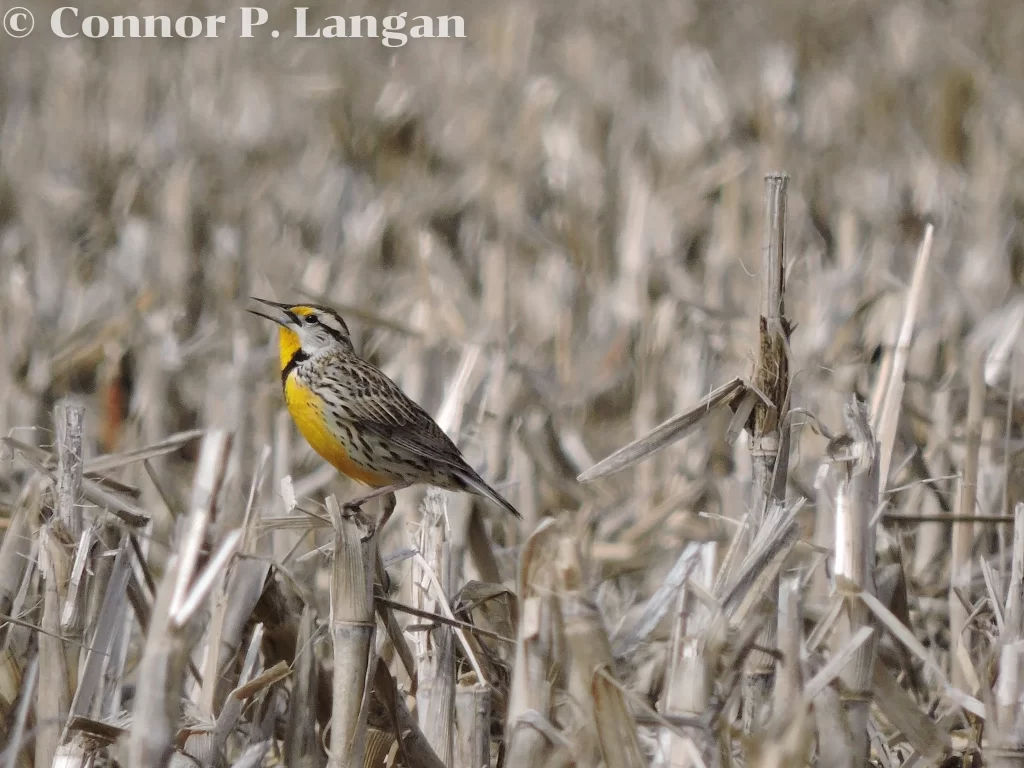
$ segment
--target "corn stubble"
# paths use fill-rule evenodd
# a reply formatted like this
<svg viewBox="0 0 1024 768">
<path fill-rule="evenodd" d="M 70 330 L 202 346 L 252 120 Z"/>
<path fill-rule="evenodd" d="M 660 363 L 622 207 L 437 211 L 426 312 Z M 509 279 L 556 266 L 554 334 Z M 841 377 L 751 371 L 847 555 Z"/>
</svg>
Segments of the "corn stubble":
<svg viewBox="0 0 1024 768">
<path fill-rule="evenodd" d="M 773 0 L 751 7 L 645 0 L 624 16 L 597 2 L 488 4 L 427 0 L 418 13 L 466 13 L 475 38 L 390 52 L 371 40 L 266 50 L 226 38 L 181 46 L 50 46 L 40 34 L 0 50 L 0 768 L 107 765 L 470 768 L 586 766 L 679 768 L 1018 765 L 1024 763 L 1024 491 L 1021 468 L 1021 176 L 1024 100 L 1004 84 L 1024 77 L 1018 44 L 1024 6 L 983 2 L 810 4 Z M 526 519 L 520 527 L 469 497 L 414 488 L 352 510 L 344 501 L 361 493 L 311 454 L 283 412 L 272 344 L 242 310 L 251 295 L 304 295 L 345 313 L 357 345 L 430 411 Z M 370 0 L 353 0 L 345 14 L 378 13 Z"/>
</svg>

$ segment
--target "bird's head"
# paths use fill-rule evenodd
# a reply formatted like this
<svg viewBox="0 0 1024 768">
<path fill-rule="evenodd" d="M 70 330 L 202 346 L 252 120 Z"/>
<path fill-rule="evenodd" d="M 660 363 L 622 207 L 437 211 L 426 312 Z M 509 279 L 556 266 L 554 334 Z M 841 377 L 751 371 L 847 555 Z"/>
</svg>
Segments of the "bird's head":
<svg viewBox="0 0 1024 768">
<path fill-rule="evenodd" d="M 298 352 L 308 357 L 334 350 L 352 352 L 353 348 L 348 327 L 337 312 L 327 307 L 311 304 L 282 304 L 252 297 L 256 301 L 270 308 L 270 313 L 249 309 L 251 313 L 277 323 L 280 327 L 279 336 L 279 348 L 282 367 L 286 366 Z"/>
</svg>

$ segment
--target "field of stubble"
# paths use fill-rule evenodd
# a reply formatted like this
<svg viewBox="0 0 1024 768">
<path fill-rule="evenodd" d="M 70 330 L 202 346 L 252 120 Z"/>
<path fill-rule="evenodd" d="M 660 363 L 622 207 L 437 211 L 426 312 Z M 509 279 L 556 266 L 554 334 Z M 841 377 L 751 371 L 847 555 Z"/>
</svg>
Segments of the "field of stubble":
<svg viewBox="0 0 1024 768">
<path fill-rule="evenodd" d="M 1024 403 L 1021 398 L 1024 249 L 1024 4 L 1001 2 L 578 0 L 563 3 L 421 0 L 413 13 L 464 15 L 466 40 L 413 41 L 395 50 L 374 41 L 217 40 L 55 41 L 42 24 L 29 39 L 0 41 L 0 762 L 13 766 L 699 766 L 1020 765 L 1024 758 Z M 396 513 L 380 533 L 338 507 L 363 491 L 326 466 L 299 437 L 282 406 L 276 348 L 268 325 L 244 312 L 249 296 L 332 304 L 344 313 L 359 349 L 437 417 L 476 467 L 524 513 L 522 525 L 467 497 L 415 488 L 398 494 Z M 383 14 L 411 8 L 353 0 L 342 7 L 311 3 L 311 14 Z M 211 0 L 187 6 L 196 15 L 237 9 Z M 128 4 L 97 1 L 89 13 L 124 13 Z M 168 12 L 149 0 L 129 7 L 135 13 Z"/>
</svg>

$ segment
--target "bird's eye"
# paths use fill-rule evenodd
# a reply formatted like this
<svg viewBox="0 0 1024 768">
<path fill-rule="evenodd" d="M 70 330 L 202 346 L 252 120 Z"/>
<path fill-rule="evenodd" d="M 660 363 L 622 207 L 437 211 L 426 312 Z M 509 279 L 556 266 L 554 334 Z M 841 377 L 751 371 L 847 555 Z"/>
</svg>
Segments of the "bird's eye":
<svg viewBox="0 0 1024 768">
<path fill-rule="evenodd" d="M 315 315 L 307 315 L 305 319 L 306 324 L 310 325 L 314 325 L 319 324 L 319 318 Z"/>
</svg>

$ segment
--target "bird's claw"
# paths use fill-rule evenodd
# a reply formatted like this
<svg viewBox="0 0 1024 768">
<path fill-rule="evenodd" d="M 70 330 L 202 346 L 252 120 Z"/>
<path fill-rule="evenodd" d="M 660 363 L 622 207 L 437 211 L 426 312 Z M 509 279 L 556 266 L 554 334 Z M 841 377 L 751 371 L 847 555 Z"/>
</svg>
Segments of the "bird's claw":
<svg viewBox="0 0 1024 768">
<path fill-rule="evenodd" d="M 375 527 L 370 517 L 363 513 L 362 508 L 363 501 L 358 501 L 348 502 L 342 505 L 342 514 L 344 517 L 353 518 L 362 526 L 371 530 L 371 537 Z"/>
</svg>

